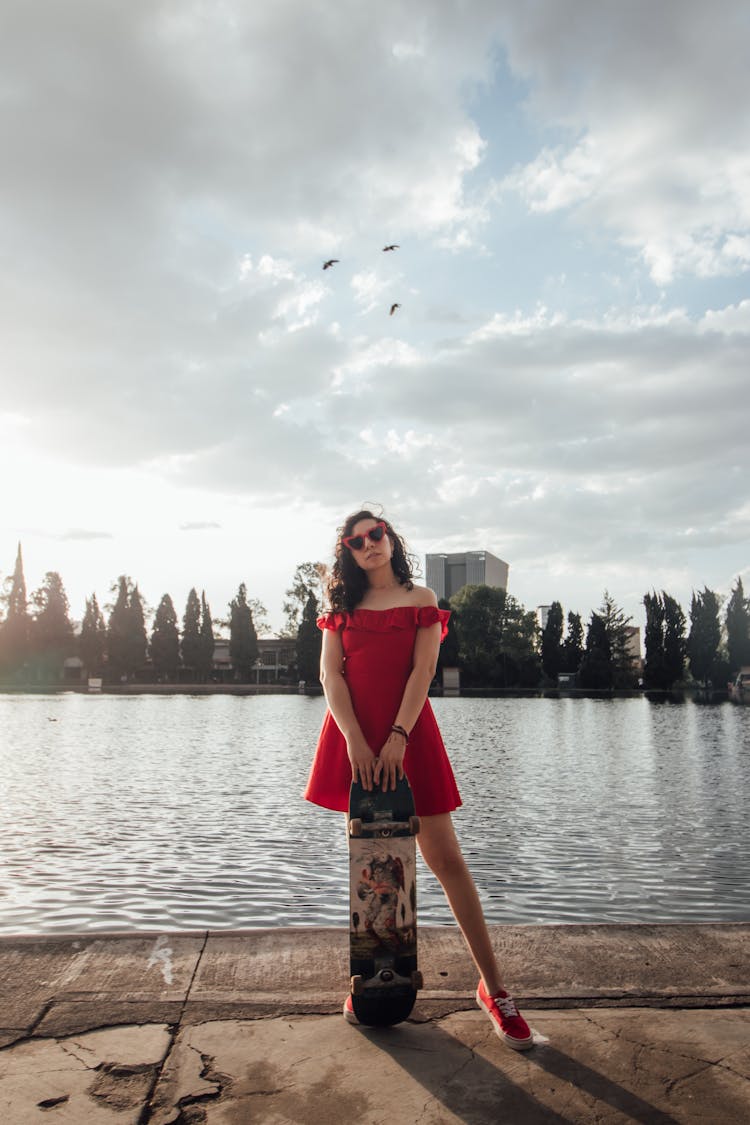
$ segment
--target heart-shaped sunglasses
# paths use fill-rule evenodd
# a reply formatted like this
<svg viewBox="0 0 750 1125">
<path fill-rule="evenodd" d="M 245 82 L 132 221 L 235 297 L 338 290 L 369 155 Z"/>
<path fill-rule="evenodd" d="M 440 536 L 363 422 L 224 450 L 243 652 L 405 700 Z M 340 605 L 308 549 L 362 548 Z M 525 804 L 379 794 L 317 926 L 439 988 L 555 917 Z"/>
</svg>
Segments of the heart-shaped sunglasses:
<svg viewBox="0 0 750 1125">
<path fill-rule="evenodd" d="M 373 543 L 377 543 L 381 541 L 386 533 L 386 526 L 383 521 L 379 521 L 376 525 L 369 529 L 363 534 L 342 537 L 342 542 L 345 546 L 354 551 L 358 551 L 363 548 L 367 539 Z"/>
</svg>

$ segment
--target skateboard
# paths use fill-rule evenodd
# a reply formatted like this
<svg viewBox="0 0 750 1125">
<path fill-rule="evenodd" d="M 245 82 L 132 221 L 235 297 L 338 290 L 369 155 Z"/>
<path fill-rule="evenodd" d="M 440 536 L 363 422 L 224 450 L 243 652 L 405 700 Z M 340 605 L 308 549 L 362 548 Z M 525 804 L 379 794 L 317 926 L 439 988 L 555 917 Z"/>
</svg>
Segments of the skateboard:
<svg viewBox="0 0 750 1125">
<path fill-rule="evenodd" d="M 408 1019 L 423 979 L 417 967 L 416 870 L 415 837 L 419 830 L 419 819 L 415 814 L 413 794 L 406 778 L 397 781 L 396 789 L 384 792 L 378 787 L 367 792 L 359 782 L 353 782 L 350 791 L 348 819 L 350 874 L 350 962 L 352 1005 L 359 1022 L 371 1026 L 388 1026 Z"/>
</svg>

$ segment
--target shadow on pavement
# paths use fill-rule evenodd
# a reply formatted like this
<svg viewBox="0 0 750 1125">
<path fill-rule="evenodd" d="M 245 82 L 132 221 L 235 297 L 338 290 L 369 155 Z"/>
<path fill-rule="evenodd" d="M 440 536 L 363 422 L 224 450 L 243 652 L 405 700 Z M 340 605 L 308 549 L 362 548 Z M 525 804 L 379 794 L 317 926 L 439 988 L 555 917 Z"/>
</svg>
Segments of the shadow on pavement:
<svg viewBox="0 0 750 1125">
<path fill-rule="evenodd" d="M 529 1052 L 529 1060 L 550 1075 L 607 1104 L 636 1121 L 653 1125 L 681 1125 L 677 1120 L 610 1078 L 547 1044 Z"/>
<path fill-rule="evenodd" d="M 526 1125 L 570 1125 L 570 1119 L 554 1112 L 513 1081 L 498 1068 L 438 1026 L 401 1024 L 394 1028 L 382 1029 L 358 1027 L 358 1031 L 393 1060 L 432 1097 L 466 1125 L 486 1125 L 500 1120 L 522 1122 Z"/>
</svg>

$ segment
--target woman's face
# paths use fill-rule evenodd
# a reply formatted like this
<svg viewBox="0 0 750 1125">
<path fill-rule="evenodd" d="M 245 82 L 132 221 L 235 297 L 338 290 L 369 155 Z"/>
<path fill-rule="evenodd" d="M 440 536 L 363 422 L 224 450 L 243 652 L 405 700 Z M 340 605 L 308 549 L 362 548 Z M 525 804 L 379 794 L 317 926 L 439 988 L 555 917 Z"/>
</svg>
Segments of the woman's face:
<svg viewBox="0 0 750 1125">
<path fill-rule="evenodd" d="M 370 529 L 378 527 L 381 522 L 370 517 L 357 521 L 349 535 L 353 537 L 359 536 L 363 538 L 363 546 L 359 549 L 349 548 L 355 561 L 359 567 L 365 570 L 371 570 L 389 563 L 393 552 L 392 544 L 386 530 L 379 542 L 373 542 L 367 535 Z"/>
</svg>

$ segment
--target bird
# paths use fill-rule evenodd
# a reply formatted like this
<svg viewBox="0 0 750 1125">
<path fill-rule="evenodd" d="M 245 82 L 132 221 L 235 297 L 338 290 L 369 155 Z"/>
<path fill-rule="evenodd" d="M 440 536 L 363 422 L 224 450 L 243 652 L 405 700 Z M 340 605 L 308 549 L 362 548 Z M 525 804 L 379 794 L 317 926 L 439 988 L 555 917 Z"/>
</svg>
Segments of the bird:
<svg viewBox="0 0 750 1125">
<path fill-rule="evenodd" d="M 390 312 L 389 315 L 393 315 L 396 309 L 400 308 L 402 306 L 398 303 L 393 303 L 390 308 Z"/>
<path fill-rule="evenodd" d="M 322 267 L 324 271 L 340 261 L 337 259 L 331 259 L 326 261 L 325 261 Z"/>
<path fill-rule="evenodd" d="M 393 251 L 399 248 L 399 244 L 390 244 L 383 247 L 383 252 Z"/>
</svg>

